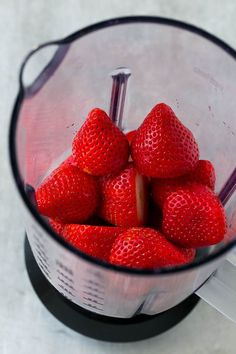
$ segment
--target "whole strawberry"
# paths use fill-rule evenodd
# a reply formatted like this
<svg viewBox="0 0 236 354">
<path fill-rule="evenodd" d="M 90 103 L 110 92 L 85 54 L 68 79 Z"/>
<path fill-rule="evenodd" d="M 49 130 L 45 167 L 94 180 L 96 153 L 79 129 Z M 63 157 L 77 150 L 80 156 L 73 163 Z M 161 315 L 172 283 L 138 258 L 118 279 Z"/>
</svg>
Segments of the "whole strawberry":
<svg viewBox="0 0 236 354">
<path fill-rule="evenodd" d="M 226 220 L 224 210 L 219 200 L 213 192 L 208 187 L 198 184 L 193 184 L 185 189 L 180 189 L 170 194 L 167 198 L 164 204 L 162 229 L 164 234 L 169 240 L 182 247 L 193 247 L 195 248 L 209 246 L 218 243 L 223 240 L 226 230 Z"/>
<path fill-rule="evenodd" d="M 129 144 L 126 137 L 111 120 L 104 111 L 98 108 L 94 108 L 89 114 L 83 125 L 77 133 L 73 141 L 72 148 L 72 152 L 75 163 L 85 172 L 97 176 L 103 176 L 118 173 L 127 163 L 129 155 Z"/>
<path fill-rule="evenodd" d="M 168 178 L 177 177 L 190 172 L 195 168 L 199 157 L 199 152 L 197 144 L 192 133 L 178 119 L 170 107 L 163 103 L 159 103 L 154 107 L 137 130 L 135 135 L 132 140 L 131 147 L 131 154 L 136 166 L 141 174 L 151 177 Z"/>
<path fill-rule="evenodd" d="M 116 176 L 113 176 L 102 178 L 100 182 L 101 188 L 101 202 L 99 208 L 99 214 L 101 218 L 114 225 L 128 227 L 137 226 L 141 226 L 145 224 L 147 215 L 147 182 L 145 177 L 141 176 L 131 162 L 130 162 L 125 169 Z"/>
<path fill-rule="evenodd" d="M 199 160 L 195 169 L 190 173 L 180 177 L 174 178 L 159 178 L 153 179 L 151 184 L 152 190 L 152 196 L 155 202 L 158 206 L 162 208 L 165 200 L 171 193 L 176 191 L 179 189 L 184 189 L 193 183 L 199 183 L 205 185 L 214 190 L 215 182 L 215 171 L 213 166 L 211 162 L 206 160 Z"/>
<path fill-rule="evenodd" d="M 62 223 L 77 223 L 84 222 L 94 213 L 97 206 L 99 197 L 98 192 L 97 180 L 92 176 L 87 175 L 78 168 L 70 164 L 64 164 L 53 171 L 49 177 L 40 185 L 36 191 L 36 198 L 38 209 L 40 213 Z"/>
<path fill-rule="evenodd" d="M 118 235 L 126 229 L 118 227 L 98 226 L 83 225 L 73 224 L 67 224 L 64 229 L 63 233 L 63 237 L 71 244 L 75 247 L 89 255 L 105 261 L 109 260 L 110 251 L 115 240 Z"/>
<path fill-rule="evenodd" d="M 167 266 L 175 266 L 188 263 L 194 259 L 195 253 L 195 249 L 183 249 L 176 246 L 169 242 L 161 233 L 150 228 L 131 228 L 120 234 L 116 239 L 112 247 L 110 257 L 110 262 L 116 265 L 135 268 L 155 268 Z"/>
</svg>

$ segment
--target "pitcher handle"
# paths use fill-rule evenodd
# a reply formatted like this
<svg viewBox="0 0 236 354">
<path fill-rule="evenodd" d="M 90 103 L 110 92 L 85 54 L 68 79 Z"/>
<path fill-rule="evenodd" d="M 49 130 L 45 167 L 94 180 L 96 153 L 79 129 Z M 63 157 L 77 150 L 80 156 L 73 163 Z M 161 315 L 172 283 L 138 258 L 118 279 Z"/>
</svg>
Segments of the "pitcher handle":
<svg viewBox="0 0 236 354">
<path fill-rule="evenodd" d="M 213 307 L 232 321 L 236 322 L 236 248 L 232 251 L 227 258 L 221 266 L 212 275 L 196 292 L 197 295 Z"/>
</svg>

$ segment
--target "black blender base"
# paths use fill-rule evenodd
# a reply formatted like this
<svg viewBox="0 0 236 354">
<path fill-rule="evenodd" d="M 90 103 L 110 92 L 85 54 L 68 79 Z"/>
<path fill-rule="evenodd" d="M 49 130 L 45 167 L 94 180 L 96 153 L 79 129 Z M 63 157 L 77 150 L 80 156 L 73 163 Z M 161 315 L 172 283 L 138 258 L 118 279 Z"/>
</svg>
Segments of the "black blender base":
<svg viewBox="0 0 236 354">
<path fill-rule="evenodd" d="M 98 315 L 84 309 L 74 304 L 65 298 L 50 284 L 42 273 L 35 260 L 26 236 L 25 241 L 25 258 L 26 266 L 30 280 L 35 291 L 42 302 L 46 307 L 57 319 L 70 328 L 82 334 L 95 339 L 113 342 L 126 342 L 142 340 L 152 337 L 166 331 L 178 323 L 187 316 L 200 300 L 196 295 L 192 295 L 183 302 L 169 310 L 157 315 L 152 316 L 144 315 L 138 315 L 129 319 L 122 319 Z"/>
</svg>

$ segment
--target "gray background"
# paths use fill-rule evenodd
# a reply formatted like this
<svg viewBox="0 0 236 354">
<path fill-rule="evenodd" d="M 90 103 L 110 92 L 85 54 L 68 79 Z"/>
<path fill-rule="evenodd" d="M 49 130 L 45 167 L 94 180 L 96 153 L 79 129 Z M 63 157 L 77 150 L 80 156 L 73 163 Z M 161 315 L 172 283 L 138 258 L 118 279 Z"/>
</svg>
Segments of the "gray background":
<svg viewBox="0 0 236 354">
<path fill-rule="evenodd" d="M 24 229 L 17 201 L 15 188 L 11 179 L 7 151 L 7 131 L 11 112 L 15 96 L 17 92 L 17 74 L 20 63 L 27 52 L 41 42 L 62 37 L 84 26 L 100 20 L 123 15 L 138 14 L 156 15 L 174 18 L 190 22 L 207 30 L 223 39 L 235 48 L 236 44 L 236 5 L 235 0 L 194 0 L 128 0 L 124 1 L 118 0 L 72 0 L 68 1 L 54 0 L 0 0 L 0 32 L 1 40 L 0 71 L 0 110 L 1 114 L 0 145 L 0 235 L 1 239 L 0 254 L 0 354 L 57 353 L 102 354 L 111 353 L 115 354 L 122 353 L 133 354 L 150 353 L 171 353 L 180 354 L 191 353 L 202 354 L 206 353 L 225 354 L 236 354 L 236 326 L 202 301 L 193 312 L 181 323 L 177 327 L 158 337 L 137 343 L 127 344 L 113 344 L 100 342 L 89 339 L 66 328 L 48 313 L 33 292 L 25 270 L 23 254 L 23 247 Z"/>
</svg>

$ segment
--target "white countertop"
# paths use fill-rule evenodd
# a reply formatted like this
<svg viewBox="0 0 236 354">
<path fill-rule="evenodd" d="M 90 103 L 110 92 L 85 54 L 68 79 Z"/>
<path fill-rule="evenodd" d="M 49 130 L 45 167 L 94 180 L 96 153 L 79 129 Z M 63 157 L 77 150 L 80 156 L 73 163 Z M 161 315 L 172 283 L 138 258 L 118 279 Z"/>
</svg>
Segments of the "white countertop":
<svg viewBox="0 0 236 354">
<path fill-rule="evenodd" d="M 33 47 L 42 42 L 62 37 L 86 25 L 100 20 L 124 15 L 137 14 L 156 15 L 175 18 L 189 22 L 201 27 L 222 38 L 232 46 L 236 48 L 236 5 L 235 0 L 191 0 L 139 0 L 135 1 L 103 0 L 96 1 L 90 0 L 42 0 L 38 1 L 20 0 L 0 0 L 0 30 L 1 36 L 0 75 L 0 110 L 1 114 L 0 145 L 0 237 L 1 241 L 0 252 L 0 354 L 43 354 L 77 353 L 82 354 L 104 354 L 108 353 L 145 354 L 157 353 L 168 354 L 188 354 L 192 353 L 199 354 L 211 353 L 218 354 L 236 354 L 236 325 L 228 320 L 202 301 L 187 318 L 176 327 L 162 335 L 152 339 L 129 344 L 112 344 L 89 339 L 67 328 L 54 318 L 44 307 L 38 299 L 32 289 L 25 268 L 23 251 L 24 229 L 18 204 L 15 194 L 14 185 L 11 179 L 7 153 L 7 129 L 14 99 L 18 88 L 17 76 L 20 63 L 25 54 Z"/>
</svg>

